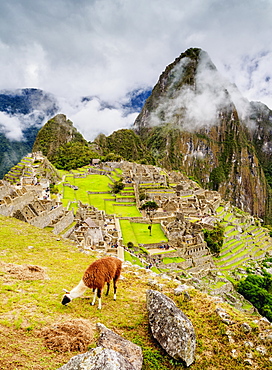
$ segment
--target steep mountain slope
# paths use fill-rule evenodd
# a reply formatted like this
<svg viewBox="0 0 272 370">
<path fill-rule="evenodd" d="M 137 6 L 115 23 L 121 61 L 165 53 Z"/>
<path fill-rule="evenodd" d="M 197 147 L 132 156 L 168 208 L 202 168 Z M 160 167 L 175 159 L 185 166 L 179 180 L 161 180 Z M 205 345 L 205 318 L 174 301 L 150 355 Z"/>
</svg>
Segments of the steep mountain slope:
<svg viewBox="0 0 272 370">
<path fill-rule="evenodd" d="M 262 104 L 250 103 L 239 94 L 238 89 L 222 78 L 206 52 L 200 49 L 193 48 L 188 50 L 167 67 L 160 77 L 151 94 L 134 124 L 134 128 L 159 164 L 167 168 L 184 170 L 187 174 L 194 177 L 204 186 L 220 192 L 223 197 L 242 209 L 267 220 L 271 217 L 269 189 L 263 169 L 260 163 L 268 165 L 271 158 L 270 146 L 271 140 L 270 134 L 272 113 L 266 106 L 266 112 Z"/>
<path fill-rule="evenodd" d="M 125 129 L 121 129 L 112 133 L 112 134 L 107 137 L 102 134 L 97 137 L 94 142 L 100 153 L 107 156 L 111 153 L 118 153 L 120 156 L 129 160 L 139 161 L 143 163 L 153 163 L 154 161 L 148 150 L 144 144 L 139 136 L 132 130 Z"/>
<path fill-rule="evenodd" d="M 97 157 L 97 153 L 94 153 L 89 146 L 88 143 L 73 125 L 73 123 L 62 114 L 58 114 L 47 122 L 39 131 L 33 146 L 32 152 L 36 152 L 41 151 L 57 168 L 70 170 L 68 169 L 80 167 L 90 162 L 91 158 Z"/>
<path fill-rule="evenodd" d="M 73 123 L 62 114 L 58 114 L 47 122 L 42 128 L 39 132 L 34 143 L 33 148 L 34 152 L 40 151 L 49 159 L 53 156 L 60 146 L 66 144 L 70 142 L 79 142 L 83 144 L 87 143 L 86 141 L 73 125 Z"/>
<path fill-rule="evenodd" d="M 55 114 L 58 109 L 56 100 L 52 95 L 41 90 L 35 89 L 19 89 L 17 90 L 6 90 L 0 92 L 0 112 L 2 112 L 0 116 L 0 178 L 2 178 L 9 169 L 20 161 L 22 157 L 31 151 L 34 141 L 39 130 L 44 121 Z M 13 129 L 18 126 L 17 136 L 11 135 L 10 134 L 13 125 Z"/>
</svg>

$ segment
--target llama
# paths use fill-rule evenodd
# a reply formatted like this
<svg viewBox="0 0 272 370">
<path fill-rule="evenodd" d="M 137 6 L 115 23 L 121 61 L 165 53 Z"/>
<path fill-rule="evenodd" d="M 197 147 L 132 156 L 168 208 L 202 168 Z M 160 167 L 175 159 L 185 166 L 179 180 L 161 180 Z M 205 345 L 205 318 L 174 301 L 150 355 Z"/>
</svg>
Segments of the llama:
<svg viewBox="0 0 272 370">
<path fill-rule="evenodd" d="M 70 291 L 71 292 L 65 290 L 66 294 L 64 295 L 61 303 L 64 305 L 68 304 L 72 299 L 79 297 L 83 295 L 87 288 L 93 289 L 94 295 L 91 305 L 95 305 L 96 297 L 98 297 L 98 309 L 101 309 L 102 305 L 101 294 L 104 287 L 105 283 L 107 283 L 107 288 L 106 295 L 108 295 L 110 287 L 110 282 L 113 278 L 114 290 L 114 300 L 116 300 L 116 295 L 117 287 L 116 283 L 120 276 L 121 272 L 122 265 L 122 261 L 117 258 L 113 257 L 104 257 L 92 263 L 87 269 L 84 273 L 83 277 L 77 286 Z"/>
</svg>

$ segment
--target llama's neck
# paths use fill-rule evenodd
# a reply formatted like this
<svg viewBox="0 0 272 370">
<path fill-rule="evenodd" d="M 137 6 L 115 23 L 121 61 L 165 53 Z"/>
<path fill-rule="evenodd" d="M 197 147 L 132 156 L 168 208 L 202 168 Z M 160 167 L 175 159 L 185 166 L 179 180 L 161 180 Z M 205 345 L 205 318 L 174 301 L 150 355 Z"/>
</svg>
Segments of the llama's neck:
<svg viewBox="0 0 272 370">
<path fill-rule="evenodd" d="M 73 299 L 81 296 L 86 291 L 87 287 L 84 283 L 82 279 L 77 286 L 70 291 L 69 295 L 71 299 Z"/>
</svg>

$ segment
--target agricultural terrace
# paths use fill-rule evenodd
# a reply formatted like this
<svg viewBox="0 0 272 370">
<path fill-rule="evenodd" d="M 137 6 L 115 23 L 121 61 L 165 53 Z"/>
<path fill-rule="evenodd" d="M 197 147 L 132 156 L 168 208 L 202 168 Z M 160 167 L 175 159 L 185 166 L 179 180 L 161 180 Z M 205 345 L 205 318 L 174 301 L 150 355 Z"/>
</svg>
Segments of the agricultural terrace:
<svg viewBox="0 0 272 370">
<path fill-rule="evenodd" d="M 141 217 L 141 214 L 136 206 L 135 201 L 129 203 L 129 197 L 121 195 L 117 196 L 111 193 L 111 185 L 113 185 L 113 181 L 106 175 L 92 174 L 88 174 L 84 177 L 75 177 L 74 175 L 87 172 L 82 170 L 73 171 L 73 173 L 62 171 L 62 182 L 57 186 L 59 191 L 62 196 L 61 200 L 64 207 L 69 207 L 69 210 L 73 209 L 75 213 L 77 209 L 77 202 L 80 201 L 85 204 L 95 207 L 100 210 L 104 210 L 108 214 L 116 214 L 117 217 Z M 118 181 L 122 172 L 120 171 L 113 171 L 111 178 Z M 117 197 L 128 198 L 126 203 L 119 202 L 115 201 Z M 89 192 L 103 192 L 103 194 L 89 194 Z M 64 183 L 67 183 L 76 188 L 63 185 Z M 134 191 L 130 186 L 129 191 Z M 124 190 L 127 191 L 126 187 Z"/>
<path fill-rule="evenodd" d="M 258 226 L 244 223 L 232 213 L 227 211 L 222 206 L 217 208 L 217 214 L 220 215 L 221 220 L 221 224 L 224 228 L 224 240 L 219 257 L 214 259 L 214 261 L 217 267 L 223 274 L 228 275 L 229 271 L 236 269 L 238 267 L 243 265 L 251 259 L 259 259 L 265 256 L 271 249 L 271 243 L 267 236 L 267 230 Z M 237 209 L 237 213 L 246 215 L 247 214 Z"/>
</svg>

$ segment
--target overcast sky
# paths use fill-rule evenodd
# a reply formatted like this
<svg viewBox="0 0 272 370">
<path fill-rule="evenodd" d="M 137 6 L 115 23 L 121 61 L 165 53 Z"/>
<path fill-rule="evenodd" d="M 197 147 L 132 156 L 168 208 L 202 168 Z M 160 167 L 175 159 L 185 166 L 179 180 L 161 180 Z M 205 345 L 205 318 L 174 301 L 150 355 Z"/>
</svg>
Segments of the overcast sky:
<svg viewBox="0 0 272 370">
<path fill-rule="evenodd" d="M 10 89 L 30 87 L 39 88 L 52 93 L 60 99 L 63 111 L 81 131 L 87 139 L 92 139 L 100 130 L 108 134 L 115 129 L 129 126 L 136 117 L 136 113 L 125 117 L 118 106 L 128 92 L 138 88 L 145 88 L 154 86 L 165 67 L 189 47 L 200 47 L 208 53 L 221 74 L 237 85 L 242 94 L 250 100 L 260 100 L 272 109 L 272 0 L 2 0 L 0 6 L 0 89 Z M 112 104 L 117 104 L 117 109 L 100 110 L 99 100 L 81 105 L 78 100 L 83 96 L 95 96 Z"/>
</svg>

